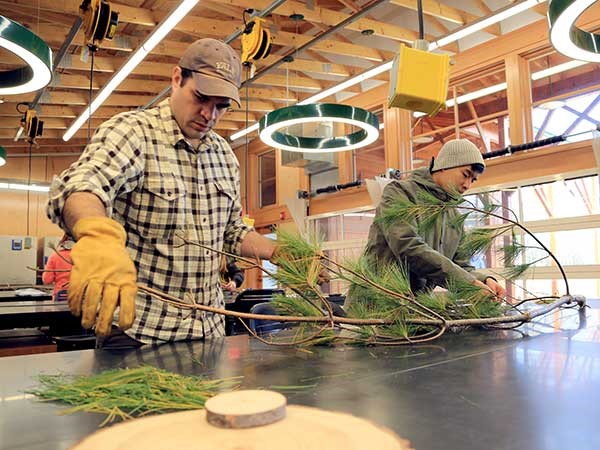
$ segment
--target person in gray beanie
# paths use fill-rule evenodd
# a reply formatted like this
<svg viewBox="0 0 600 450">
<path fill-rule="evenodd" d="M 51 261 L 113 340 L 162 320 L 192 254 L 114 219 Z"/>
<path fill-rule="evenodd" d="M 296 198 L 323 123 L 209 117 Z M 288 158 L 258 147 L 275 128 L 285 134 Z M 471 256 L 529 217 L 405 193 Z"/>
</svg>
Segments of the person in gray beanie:
<svg viewBox="0 0 600 450">
<path fill-rule="evenodd" d="M 365 255 L 382 264 L 396 263 L 400 262 L 408 269 L 412 291 L 416 292 L 438 286 L 447 287 L 449 280 L 464 280 L 491 292 L 498 297 L 505 297 L 506 291 L 498 281 L 475 270 L 469 261 L 472 255 L 462 255 L 458 250 L 464 231 L 463 225 L 456 226 L 454 219 L 459 213 L 453 208 L 449 208 L 440 218 L 436 224 L 425 232 L 418 232 L 418 219 L 410 223 L 400 221 L 389 226 L 384 226 L 374 221 L 370 228 Z M 421 194 L 428 193 L 443 201 L 449 201 L 457 195 L 465 193 L 484 171 L 485 165 L 481 152 L 474 144 L 464 138 L 445 142 L 437 158 L 433 159 L 430 167 L 417 169 L 407 179 L 390 181 L 384 189 L 381 202 L 376 211 L 376 219 L 397 202 L 403 200 L 418 204 L 423 202 Z"/>
</svg>

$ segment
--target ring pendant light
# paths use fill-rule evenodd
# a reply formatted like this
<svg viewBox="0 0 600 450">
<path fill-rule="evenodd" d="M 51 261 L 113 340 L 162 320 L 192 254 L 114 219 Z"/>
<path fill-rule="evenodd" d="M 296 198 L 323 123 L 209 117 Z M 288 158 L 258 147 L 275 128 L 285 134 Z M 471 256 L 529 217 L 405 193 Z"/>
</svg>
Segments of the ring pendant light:
<svg viewBox="0 0 600 450">
<path fill-rule="evenodd" d="M 553 46 L 558 52 L 573 59 L 594 62 L 600 62 L 600 35 L 582 30 L 575 25 L 578 18 L 583 14 L 585 10 L 596 2 L 596 0 L 551 0 L 548 6 L 548 16 L 550 27 L 550 39 Z"/>
<path fill-rule="evenodd" d="M 0 95 L 11 95 L 27 93 L 41 89 L 51 81 L 52 67 L 52 52 L 48 45 L 38 36 L 18 23 L 0 15 L 0 47 L 4 48 L 17 56 L 25 62 L 25 66 L 10 70 L 0 72 Z"/>
<path fill-rule="evenodd" d="M 272 147 L 290 151 L 312 153 L 336 152 L 357 149 L 368 145 L 376 141 L 379 135 L 379 121 L 374 114 L 361 108 L 340 104 L 325 104 L 310 104 L 289 106 L 272 111 L 261 118 L 259 123 L 260 137 L 263 142 Z M 284 129 L 297 124 L 312 123 L 321 123 L 330 122 L 341 123 L 354 126 L 361 129 L 341 136 L 313 137 L 304 136 L 282 131 Z"/>
</svg>

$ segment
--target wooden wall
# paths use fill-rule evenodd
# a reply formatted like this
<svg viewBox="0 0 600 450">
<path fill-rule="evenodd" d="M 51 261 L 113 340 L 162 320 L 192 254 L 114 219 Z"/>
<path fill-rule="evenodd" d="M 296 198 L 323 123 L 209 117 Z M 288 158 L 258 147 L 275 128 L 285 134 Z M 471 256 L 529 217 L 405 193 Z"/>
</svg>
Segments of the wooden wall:
<svg viewBox="0 0 600 450">
<path fill-rule="evenodd" d="M 38 237 L 49 236 L 62 236 L 62 231 L 46 217 L 46 207 L 48 196 L 46 192 L 34 192 L 20 191 L 0 189 L 0 204 L 4 220 L 0 220 L 0 235 L 29 235 Z M 54 157 L 45 156 L 31 158 L 31 182 L 49 183 L 54 175 L 58 174 L 72 163 L 77 158 L 70 156 L 66 157 L 62 156 Z M 6 165 L 0 168 L 0 180 L 18 180 L 26 184 L 29 178 L 29 159 L 25 157 L 9 157 Z"/>
</svg>

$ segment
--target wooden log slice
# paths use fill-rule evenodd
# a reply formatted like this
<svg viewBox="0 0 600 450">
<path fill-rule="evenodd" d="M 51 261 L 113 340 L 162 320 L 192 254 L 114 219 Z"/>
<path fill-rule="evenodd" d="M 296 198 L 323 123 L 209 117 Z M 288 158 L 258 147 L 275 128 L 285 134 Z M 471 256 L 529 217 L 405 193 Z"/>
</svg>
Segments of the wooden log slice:
<svg viewBox="0 0 600 450">
<path fill-rule="evenodd" d="M 285 418 L 270 424 L 252 428 L 232 429 L 217 427 L 208 423 L 206 410 L 186 411 L 137 419 L 119 424 L 97 431 L 72 448 L 72 450 L 269 450 L 315 450 L 319 449 L 336 450 L 363 450 L 367 449 L 388 450 L 413 450 L 409 442 L 399 437 L 394 433 L 367 420 L 343 413 L 326 411 L 317 408 L 289 405 Z"/>
<path fill-rule="evenodd" d="M 277 392 L 264 390 L 242 390 L 219 394 L 208 400 L 205 404 L 208 422 L 216 426 L 235 429 L 262 426 L 275 422 L 284 418 L 286 411 L 286 397 Z"/>
</svg>

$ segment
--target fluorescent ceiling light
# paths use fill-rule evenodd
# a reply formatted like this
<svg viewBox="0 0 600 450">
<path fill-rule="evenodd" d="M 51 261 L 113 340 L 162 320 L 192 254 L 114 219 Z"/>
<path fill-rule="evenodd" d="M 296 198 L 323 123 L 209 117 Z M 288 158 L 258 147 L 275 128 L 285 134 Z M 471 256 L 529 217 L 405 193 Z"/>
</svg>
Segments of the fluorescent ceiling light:
<svg viewBox="0 0 600 450">
<path fill-rule="evenodd" d="M 12 183 L 0 182 L 0 189 L 15 190 L 24 191 L 45 192 L 49 192 L 49 186 L 30 184 L 32 185 L 17 183 Z"/>
<path fill-rule="evenodd" d="M 336 93 L 358 84 L 367 79 L 369 79 L 391 69 L 393 61 L 389 61 L 366 71 L 339 84 L 330 88 L 324 90 L 298 103 L 299 105 L 303 105 L 317 102 Z"/>
<path fill-rule="evenodd" d="M 569 62 L 561 64 L 536 72 L 531 75 L 531 79 L 535 81 L 546 77 L 588 64 L 588 62 L 578 61 L 569 61 Z M 474 92 L 463 95 L 457 97 L 457 103 L 460 104 L 488 95 L 505 90 L 507 87 L 507 83 L 503 82 L 496 85 L 490 86 Z M 454 99 L 449 99 L 446 103 L 447 107 L 451 107 L 454 106 Z"/>
<path fill-rule="evenodd" d="M 144 42 L 129 58 L 119 71 L 113 75 L 109 81 L 77 119 L 72 123 L 63 136 L 63 141 L 68 141 L 81 127 L 105 100 L 109 97 L 112 92 L 133 70 L 146 56 L 189 12 L 200 0 L 183 0 L 155 29 Z"/>
<path fill-rule="evenodd" d="M 230 136 L 230 141 L 234 141 L 250 133 L 259 130 L 259 125 L 257 121 L 256 123 L 247 128 L 246 128 L 235 133 Z"/>
<path fill-rule="evenodd" d="M 507 87 L 507 83 L 503 82 L 496 85 L 491 86 L 466 94 L 459 96 L 457 96 L 456 101 L 457 104 L 461 104 L 488 95 L 505 90 Z M 446 101 L 446 107 L 454 107 L 455 101 L 453 98 Z"/>
<path fill-rule="evenodd" d="M 558 1 L 554 0 L 549 4 L 548 16 L 550 24 L 550 40 L 554 48 L 559 52 L 573 59 L 591 62 L 600 62 L 600 57 L 599 40 L 598 35 L 579 29 L 576 25 L 577 20 L 584 12 L 589 7 L 597 1 L 595 0 L 564 0 Z"/>
<path fill-rule="evenodd" d="M 589 62 L 572 60 L 568 62 L 551 67 L 537 72 L 531 75 L 531 79 L 535 81 L 540 79 L 578 67 L 588 64 Z"/>
<path fill-rule="evenodd" d="M 413 138 L 412 137 L 412 142 L 416 144 L 428 144 L 432 142 L 433 142 L 434 139 L 433 136 L 427 135 L 425 136 L 417 136 Z"/>
<path fill-rule="evenodd" d="M 433 42 L 429 46 L 429 51 L 442 47 L 499 22 L 520 13 L 546 1 L 547 0 L 525 0 L 521 2 L 509 5 L 497 11 L 491 16 L 485 17 L 472 23 L 468 24 Z"/>
<path fill-rule="evenodd" d="M 20 126 L 14 138 L 14 140 L 15 142 L 19 140 L 20 137 L 24 130 L 23 126 Z"/>
<path fill-rule="evenodd" d="M 501 9 L 493 15 L 485 18 L 463 27 L 436 41 L 430 44 L 429 51 L 441 47 L 473 33 L 533 7 L 538 4 L 544 3 L 547 0 L 525 0 Z M 365 72 L 349 79 L 337 85 L 316 94 L 298 103 L 302 105 L 316 102 L 384 72 L 391 69 L 394 61 L 388 61 Z M 259 127 L 257 122 L 251 126 L 235 133 L 230 136 L 230 140 L 234 141 L 250 133 L 256 131 Z"/>
<path fill-rule="evenodd" d="M 0 83 L 0 95 L 11 95 L 27 93 L 41 89 L 51 81 L 52 71 L 52 52 L 46 43 L 38 36 L 18 23 L 0 15 L 0 46 L 22 59 L 27 65 L 14 70 L 4 71 Z"/>
<path fill-rule="evenodd" d="M 566 104 L 565 101 L 561 100 L 550 100 L 552 101 L 547 101 L 542 103 L 538 105 L 539 108 L 550 111 L 562 108 Z"/>
</svg>

